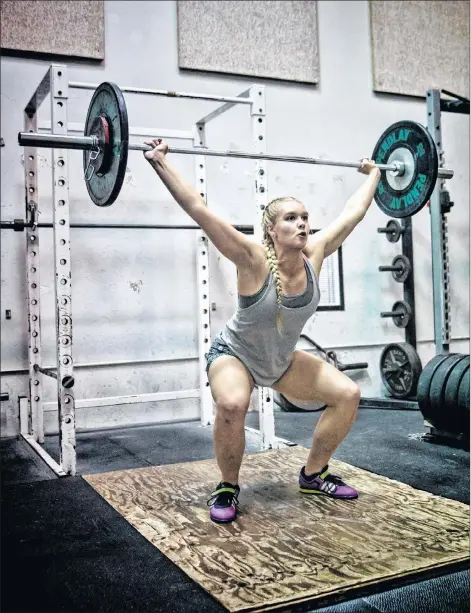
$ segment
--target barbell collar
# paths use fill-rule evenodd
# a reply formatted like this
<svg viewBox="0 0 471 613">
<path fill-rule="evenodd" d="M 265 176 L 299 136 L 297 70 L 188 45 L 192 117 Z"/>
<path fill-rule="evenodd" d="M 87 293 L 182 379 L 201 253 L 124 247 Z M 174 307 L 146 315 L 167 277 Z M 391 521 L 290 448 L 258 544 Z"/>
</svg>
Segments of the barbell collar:
<svg viewBox="0 0 471 613">
<path fill-rule="evenodd" d="M 244 152 L 225 150 L 218 151 L 200 147 L 193 148 L 169 148 L 167 152 L 177 154 L 210 156 L 275 161 L 343 167 L 360 168 L 361 164 L 357 162 L 349 162 L 297 156 L 292 156 Z M 83 150 L 92 150 L 99 147 L 99 139 L 95 136 L 65 136 L 61 135 L 20 132 L 18 136 L 19 145 L 28 147 L 57 148 Z M 392 164 L 377 164 L 379 170 L 392 171 L 400 174 L 403 170 L 399 161 Z M 143 144 L 131 143 L 127 146 L 129 150 L 148 151 L 152 150 L 151 146 Z M 440 168 L 437 174 L 442 178 L 453 178 L 453 170 Z"/>
</svg>

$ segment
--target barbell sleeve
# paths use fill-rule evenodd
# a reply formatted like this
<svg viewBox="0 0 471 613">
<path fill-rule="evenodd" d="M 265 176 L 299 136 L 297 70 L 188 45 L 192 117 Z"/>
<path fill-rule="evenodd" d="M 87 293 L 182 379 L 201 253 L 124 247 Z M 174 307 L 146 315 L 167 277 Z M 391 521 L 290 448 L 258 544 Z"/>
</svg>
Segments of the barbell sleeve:
<svg viewBox="0 0 471 613">
<path fill-rule="evenodd" d="M 20 132 L 18 136 L 18 142 L 20 146 L 30 147 L 74 149 L 81 150 L 91 150 L 99 146 L 98 138 L 94 136 L 65 136 L 61 135 Z"/>
</svg>

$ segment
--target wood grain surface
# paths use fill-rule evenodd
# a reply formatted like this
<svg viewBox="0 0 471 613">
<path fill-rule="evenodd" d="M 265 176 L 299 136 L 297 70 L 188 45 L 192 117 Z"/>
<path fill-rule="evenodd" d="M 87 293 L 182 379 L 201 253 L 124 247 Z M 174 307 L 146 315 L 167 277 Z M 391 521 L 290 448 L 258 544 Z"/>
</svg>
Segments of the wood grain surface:
<svg viewBox="0 0 471 613">
<path fill-rule="evenodd" d="M 359 499 L 352 501 L 341 501 L 322 496 L 304 496 L 298 492 L 297 481 L 299 470 L 307 458 L 308 449 L 298 446 L 245 455 L 241 473 L 240 515 L 233 524 L 219 525 L 211 522 L 206 502 L 217 483 L 219 474 L 215 460 L 210 460 L 89 475 L 83 478 L 148 540 L 230 611 L 265 611 L 307 600 L 311 601 L 394 578 L 404 577 L 469 559 L 469 505 L 439 497 L 333 459 L 329 469 L 360 491 Z"/>
</svg>

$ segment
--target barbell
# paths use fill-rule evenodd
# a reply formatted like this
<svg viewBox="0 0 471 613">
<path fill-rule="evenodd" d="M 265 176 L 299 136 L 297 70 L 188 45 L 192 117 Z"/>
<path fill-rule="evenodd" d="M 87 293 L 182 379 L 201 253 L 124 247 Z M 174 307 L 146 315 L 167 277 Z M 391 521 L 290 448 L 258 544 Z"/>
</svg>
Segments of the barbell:
<svg viewBox="0 0 471 613">
<path fill-rule="evenodd" d="M 98 207 L 110 206 L 117 198 L 121 189 L 126 171 L 128 150 L 148 151 L 153 148 L 145 144 L 129 143 L 128 115 L 123 93 L 115 83 L 103 82 L 94 92 L 88 109 L 83 136 L 75 136 L 21 132 L 18 136 L 19 146 L 59 149 L 76 149 L 84 151 L 83 161 L 86 186 L 91 199 Z M 381 170 L 381 179 L 375 194 L 375 200 L 381 210 L 391 217 L 408 217 L 422 209 L 428 201 L 434 189 L 438 177 L 445 179 L 453 177 L 454 171 L 438 167 L 438 156 L 435 144 L 427 129 L 417 122 L 407 120 L 394 123 L 383 132 L 374 149 L 372 158 Z M 361 167 L 361 162 L 348 162 L 306 157 L 232 151 L 217 151 L 205 147 L 183 148 L 170 147 L 168 153 L 275 161 L 357 168 Z"/>
</svg>

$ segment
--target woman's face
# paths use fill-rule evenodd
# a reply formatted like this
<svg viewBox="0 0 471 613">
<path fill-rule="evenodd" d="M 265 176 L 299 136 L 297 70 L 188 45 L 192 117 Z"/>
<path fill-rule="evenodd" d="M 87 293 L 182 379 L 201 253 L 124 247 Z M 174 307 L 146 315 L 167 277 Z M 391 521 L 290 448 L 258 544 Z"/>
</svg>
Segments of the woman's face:
<svg viewBox="0 0 471 613">
<path fill-rule="evenodd" d="M 305 247 L 309 234 L 310 227 L 308 217 L 308 212 L 303 204 L 295 200 L 290 200 L 279 204 L 278 211 L 275 223 L 270 227 L 269 232 L 273 239 L 275 245 L 281 248 L 303 249 Z"/>
</svg>

